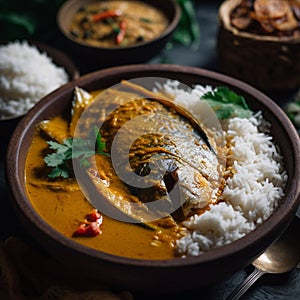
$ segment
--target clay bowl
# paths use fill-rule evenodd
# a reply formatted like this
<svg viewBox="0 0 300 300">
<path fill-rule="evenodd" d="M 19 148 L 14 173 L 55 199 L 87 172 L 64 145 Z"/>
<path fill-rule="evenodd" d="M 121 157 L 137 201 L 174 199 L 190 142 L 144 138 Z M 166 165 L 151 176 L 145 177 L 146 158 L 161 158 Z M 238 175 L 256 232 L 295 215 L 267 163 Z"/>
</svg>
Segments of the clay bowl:
<svg viewBox="0 0 300 300">
<path fill-rule="evenodd" d="M 121 66 L 91 73 L 69 83 L 47 96 L 32 109 L 19 124 L 9 144 L 6 162 L 7 168 L 7 181 L 13 205 L 24 227 L 36 241 L 52 255 L 61 261 L 63 265 L 74 268 L 81 274 L 88 274 L 95 280 L 99 280 L 115 287 L 136 290 L 162 292 L 173 292 L 196 288 L 212 284 L 224 279 L 246 266 L 261 253 L 287 228 L 297 209 L 300 198 L 300 171 L 298 167 L 300 162 L 300 144 L 298 135 L 293 126 L 282 110 L 269 98 L 251 86 L 227 76 L 198 68 L 173 65 L 151 65 L 142 65 Z M 262 110 L 265 117 L 272 125 L 271 133 L 282 151 L 287 172 L 289 177 L 285 190 L 285 196 L 280 206 L 267 220 L 256 229 L 242 238 L 228 245 L 212 250 L 201 256 L 170 260 L 140 260 L 111 255 L 84 246 L 62 235 L 47 224 L 37 213 L 27 197 L 25 188 L 24 167 L 27 153 L 36 124 L 46 118 L 60 114 L 69 108 L 72 95 L 75 86 L 79 86 L 89 91 L 96 89 L 108 87 L 118 83 L 123 79 L 131 79 L 141 77 L 162 77 L 180 81 L 188 85 L 197 84 L 217 86 L 224 85 L 244 96 L 253 110 Z"/>
<path fill-rule="evenodd" d="M 110 67 L 120 65 L 142 63 L 148 61 L 159 53 L 170 39 L 180 20 L 181 12 L 179 5 L 173 0 L 158 1 L 160 0 L 143 1 L 153 6 L 163 12 L 167 17 L 169 21 L 169 25 L 160 36 L 152 40 L 145 42 L 140 42 L 134 45 L 125 47 L 108 47 L 92 46 L 82 42 L 79 42 L 70 34 L 69 27 L 75 13 L 81 8 L 88 4 L 97 1 L 93 0 L 69 0 L 62 5 L 58 12 L 57 19 L 58 27 L 62 35 L 62 40 L 67 50 L 74 58 L 81 66 L 85 73 L 97 70 L 101 68 Z M 145 10 L 145 17 L 147 16 L 147 12 Z"/>
<path fill-rule="evenodd" d="M 231 13 L 241 4 L 242 0 L 225 0 L 220 6 L 218 14 L 219 18 L 219 27 L 217 41 L 217 48 L 219 65 L 222 72 L 248 83 L 263 91 L 292 91 L 297 89 L 300 84 L 300 57 L 299 53 L 300 45 L 300 38 L 299 34 L 291 35 L 282 34 L 282 36 L 256 34 L 250 31 L 239 29 L 232 25 L 231 20 Z M 272 2 L 266 2 L 267 4 Z"/>
<path fill-rule="evenodd" d="M 36 41 L 28 41 L 29 44 L 37 47 L 37 48 L 41 53 L 45 53 L 47 56 L 51 58 L 53 63 L 58 66 L 64 68 L 68 75 L 70 81 L 75 79 L 79 77 L 79 71 L 70 57 L 62 51 L 46 44 Z M 0 135 L 1 138 L 9 139 L 12 132 L 18 123 L 24 115 L 17 115 L 19 116 L 4 117 L 0 119 L 0 124 L 1 128 Z M 1 45 L 4 45 L 8 42 L 2 42 Z M 27 71 L 30 72 L 30 70 Z"/>
</svg>

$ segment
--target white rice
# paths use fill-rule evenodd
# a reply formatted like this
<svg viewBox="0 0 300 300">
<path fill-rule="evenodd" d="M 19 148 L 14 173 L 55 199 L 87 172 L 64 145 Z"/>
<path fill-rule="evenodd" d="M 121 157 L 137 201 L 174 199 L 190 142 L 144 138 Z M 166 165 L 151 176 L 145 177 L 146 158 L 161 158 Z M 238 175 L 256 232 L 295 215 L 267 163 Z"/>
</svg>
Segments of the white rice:
<svg viewBox="0 0 300 300">
<path fill-rule="evenodd" d="M 16 41 L 0 47 L 0 118 L 3 118 L 25 114 L 31 108 L 43 97 L 68 81 L 68 76 L 65 70 L 61 67 L 56 66 L 51 59 L 46 53 L 42 53 L 34 46 L 29 45 L 27 41 Z"/>
<path fill-rule="evenodd" d="M 230 243 L 242 237 L 253 230 L 274 212 L 284 194 L 283 190 L 287 180 L 287 175 L 284 170 L 282 158 L 273 142 L 271 137 L 265 132 L 261 132 L 257 129 L 266 123 L 260 112 L 248 119 L 236 118 L 229 119 L 224 135 L 227 141 L 230 141 L 231 149 L 227 158 L 227 164 L 233 168 L 233 175 L 226 180 L 226 185 L 221 196 L 221 201 L 217 204 L 210 204 L 210 209 L 199 215 L 194 215 L 184 222 L 184 226 L 188 229 L 188 234 L 177 241 L 176 250 L 180 256 L 196 256 L 211 249 Z M 179 90 L 177 82 L 169 82 L 162 88 L 169 93 L 176 95 L 176 102 L 182 104 L 192 112 L 194 107 L 199 105 L 199 98 L 208 91 L 212 91 L 211 87 L 196 86 L 191 92 Z"/>
</svg>

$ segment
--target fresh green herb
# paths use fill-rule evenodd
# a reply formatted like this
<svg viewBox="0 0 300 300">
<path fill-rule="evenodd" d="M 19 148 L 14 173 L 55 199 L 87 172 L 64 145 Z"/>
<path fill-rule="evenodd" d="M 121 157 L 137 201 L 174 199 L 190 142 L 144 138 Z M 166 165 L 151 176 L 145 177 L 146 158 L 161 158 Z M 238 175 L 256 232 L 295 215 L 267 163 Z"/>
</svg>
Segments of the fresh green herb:
<svg viewBox="0 0 300 300">
<path fill-rule="evenodd" d="M 14 0 L 10 1 L 4 0 L 0 0 L 0 25 L 1 39 L 5 40 L 24 39 L 31 39 L 43 42 L 52 41 L 56 34 L 56 31 L 51 29 L 55 28 L 57 11 L 66 0 Z"/>
<path fill-rule="evenodd" d="M 0 15 L 0 22 L 6 24 L 6 23 L 11 25 L 11 28 L 15 27 L 14 26 L 18 27 L 22 28 L 26 31 L 21 33 L 32 35 L 35 33 L 37 25 L 36 22 L 33 17 L 25 14 L 21 12 L 1 12 Z"/>
<path fill-rule="evenodd" d="M 190 46 L 194 50 L 198 49 L 200 41 L 200 28 L 198 23 L 193 0 L 177 0 L 177 2 L 181 8 L 182 13 L 181 14 L 181 18 L 177 28 L 173 35 L 173 41 L 184 45 L 185 46 Z"/>
<path fill-rule="evenodd" d="M 219 86 L 214 91 L 206 93 L 202 97 L 202 99 L 206 100 L 208 103 L 216 113 L 217 117 L 220 119 L 226 119 L 230 117 L 234 117 L 249 118 L 252 113 L 247 104 L 243 96 L 237 94 L 228 88 L 224 86 Z"/>
<path fill-rule="evenodd" d="M 296 127 L 296 128 L 300 128 L 300 90 L 299 90 L 294 98 L 289 102 L 287 104 L 284 108 L 284 112 L 285 111 L 287 115 Z"/>
<path fill-rule="evenodd" d="M 81 166 L 86 168 L 90 166 L 87 158 L 96 154 L 102 154 L 100 155 L 110 156 L 105 152 L 105 144 L 102 140 L 102 137 L 97 127 L 95 125 L 89 133 L 87 139 L 79 138 L 69 138 L 64 140 L 62 144 L 52 141 L 48 141 L 49 148 L 56 151 L 47 155 L 44 159 L 47 166 L 53 168 L 47 177 L 51 178 L 55 178 L 60 177 L 65 178 L 69 178 L 72 172 L 71 161 L 73 159 L 79 158 Z"/>
<path fill-rule="evenodd" d="M 140 21 L 147 23 L 153 23 L 153 20 L 150 19 L 145 17 L 142 17 L 141 16 Z"/>
</svg>

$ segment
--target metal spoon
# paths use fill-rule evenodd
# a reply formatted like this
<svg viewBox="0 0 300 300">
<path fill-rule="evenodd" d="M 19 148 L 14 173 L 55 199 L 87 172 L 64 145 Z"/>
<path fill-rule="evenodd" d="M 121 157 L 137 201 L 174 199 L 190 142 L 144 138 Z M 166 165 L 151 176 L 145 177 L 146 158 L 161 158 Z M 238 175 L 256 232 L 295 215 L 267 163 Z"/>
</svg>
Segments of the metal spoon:
<svg viewBox="0 0 300 300">
<path fill-rule="evenodd" d="M 300 241 L 299 237 L 300 227 L 300 219 L 296 215 L 291 224 L 285 232 L 262 254 L 251 264 L 255 267 L 253 272 L 227 297 L 227 300 L 236 300 L 240 298 L 261 276 L 267 273 L 277 274 L 284 273 L 290 271 L 296 267 L 300 267 Z"/>
</svg>

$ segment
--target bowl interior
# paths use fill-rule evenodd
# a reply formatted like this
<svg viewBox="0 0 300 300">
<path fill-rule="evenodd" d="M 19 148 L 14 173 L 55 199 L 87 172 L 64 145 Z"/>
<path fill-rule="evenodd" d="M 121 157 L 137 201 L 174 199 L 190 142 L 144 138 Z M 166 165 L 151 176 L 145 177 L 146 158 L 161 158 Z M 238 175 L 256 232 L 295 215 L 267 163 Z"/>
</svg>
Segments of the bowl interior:
<svg viewBox="0 0 300 300">
<path fill-rule="evenodd" d="M 131 269 L 133 273 L 142 271 L 145 277 L 134 280 L 139 282 L 140 288 L 150 288 L 146 280 L 154 276 L 158 278 L 157 289 L 162 290 L 174 289 L 174 283 L 177 277 L 185 282 L 186 287 L 197 287 L 201 278 L 205 284 L 221 279 L 245 266 L 265 249 L 287 226 L 291 220 L 298 206 L 300 189 L 300 170 L 294 167 L 300 164 L 300 145 L 297 133 L 293 126 L 282 110 L 271 100 L 259 91 L 246 84 L 226 76 L 197 68 L 171 65 L 133 65 L 108 69 L 88 74 L 68 84 L 46 97 L 31 110 L 21 122 L 14 133 L 8 148 L 7 163 L 7 179 L 14 206 L 21 219 L 32 234 L 42 244 L 47 245 L 49 251 L 53 254 L 59 256 L 71 264 L 74 259 L 82 258 L 83 263 L 89 262 L 95 264 L 95 273 L 99 272 L 99 263 L 108 272 L 107 281 L 117 275 L 111 270 L 117 268 L 118 272 L 126 274 Z M 262 110 L 265 118 L 272 123 L 271 133 L 282 152 L 286 169 L 289 177 L 285 192 L 285 196 L 280 206 L 269 219 L 252 232 L 235 242 L 210 251 L 197 257 L 190 257 L 184 260 L 178 259 L 167 261 L 150 261 L 131 259 L 115 256 L 91 249 L 74 242 L 58 233 L 43 221 L 35 211 L 26 196 L 24 173 L 26 156 L 36 124 L 44 119 L 60 114 L 70 107 L 70 101 L 75 86 L 81 87 L 89 91 L 101 88 L 106 88 L 118 83 L 123 79 L 131 79 L 139 77 L 157 77 L 178 80 L 188 85 L 198 84 L 216 86 L 225 85 L 245 97 L 252 110 Z M 172 269 L 172 282 L 161 285 L 158 280 L 167 274 Z M 116 285 L 131 286 L 133 278 L 128 277 L 117 280 Z M 198 275 L 197 280 L 189 278 L 190 271 Z M 187 275 L 187 279 L 182 279 L 183 269 Z M 232 259 L 236 261 L 232 267 Z"/>
</svg>

